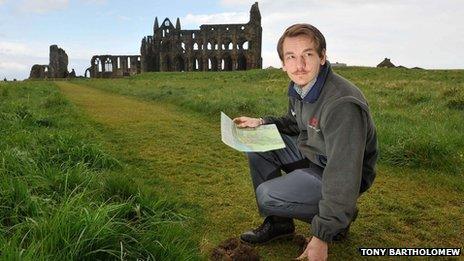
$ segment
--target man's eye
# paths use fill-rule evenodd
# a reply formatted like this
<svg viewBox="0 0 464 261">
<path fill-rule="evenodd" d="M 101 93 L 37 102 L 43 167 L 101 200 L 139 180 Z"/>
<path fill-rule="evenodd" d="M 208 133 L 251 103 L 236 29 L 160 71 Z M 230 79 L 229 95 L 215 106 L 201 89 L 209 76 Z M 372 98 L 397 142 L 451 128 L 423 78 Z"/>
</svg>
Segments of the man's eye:
<svg viewBox="0 0 464 261">
<path fill-rule="evenodd" d="M 306 53 L 305 55 L 309 57 L 309 56 L 313 55 L 310 53 Z"/>
<path fill-rule="evenodd" d="M 294 56 L 287 56 L 287 60 L 294 59 L 296 57 Z"/>
</svg>

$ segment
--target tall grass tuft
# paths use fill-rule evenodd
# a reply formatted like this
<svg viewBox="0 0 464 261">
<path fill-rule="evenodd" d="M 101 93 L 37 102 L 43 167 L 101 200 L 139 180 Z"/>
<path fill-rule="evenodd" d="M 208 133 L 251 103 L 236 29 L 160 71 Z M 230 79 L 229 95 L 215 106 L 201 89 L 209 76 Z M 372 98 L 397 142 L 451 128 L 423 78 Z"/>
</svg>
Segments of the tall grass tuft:
<svg viewBox="0 0 464 261">
<path fill-rule="evenodd" d="M 9 99 L 2 99 L 0 106 L 0 127 L 2 139 L 0 141 L 0 259 L 5 260 L 192 260 L 199 259 L 198 246 L 182 228 L 187 217 L 180 213 L 180 207 L 174 203 L 161 199 L 145 195 L 130 178 L 123 164 L 117 159 L 105 151 L 104 146 L 96 137 L 84 119 L 77 114 L 74 107 L 61 96 L 52 82 L 35 81 L 11 84 L 2 87 L 2 93 L 7 93 Z"/>
</svg>

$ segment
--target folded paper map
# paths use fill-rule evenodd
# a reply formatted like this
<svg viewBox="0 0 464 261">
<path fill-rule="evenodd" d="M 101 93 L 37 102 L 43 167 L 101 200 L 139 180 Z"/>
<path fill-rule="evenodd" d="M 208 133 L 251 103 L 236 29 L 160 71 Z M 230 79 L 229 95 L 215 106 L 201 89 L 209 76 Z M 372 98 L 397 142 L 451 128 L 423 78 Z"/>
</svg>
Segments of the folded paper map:
<svg viewBox="0 0 464 261">
<path fill-rule="evenodd" d="M 284 148 L 286 147 L 275 124 L 262 125 L 255 128 L 238 128 L 234 122 L 225 114 L 221 111 L 221 133 L 222 141 L 227 145 L 239 151 L 246 152 L 262 152 Z"/>
</svg>

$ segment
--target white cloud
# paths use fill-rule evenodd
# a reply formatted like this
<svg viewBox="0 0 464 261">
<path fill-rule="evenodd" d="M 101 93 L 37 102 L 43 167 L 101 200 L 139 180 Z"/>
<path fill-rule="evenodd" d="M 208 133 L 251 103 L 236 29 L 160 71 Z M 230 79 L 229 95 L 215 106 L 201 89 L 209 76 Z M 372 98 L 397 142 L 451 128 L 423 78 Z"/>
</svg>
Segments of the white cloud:
<svg viewBox="0 0 464 261">
<path fill-rule="evenodd" d="M 21 43 L 7 42 L 0 42 L 0 55 L 29 55 L 33 54 L 33 52 L 30 47 L 29 47 L 25 44 Z"/>
<path fill-rule="evenodd" d="M 6 61 L 0 61 L 0 70 L 5 71 L 23 71 L 28 69 L 28 66 L 22 63 Z"/>
<path fill-rule="evenodd" d="M 428 68 L 463 68 L 464 64 L 457 57 L 464 57 L 464 18 L 461 13 L 464 8 L 464 2 L 455 0 L 435 2 L 430 0 L 424 1 L 411 0 L 407 1 L 354 0 L 348 1 L 337 0 L 329 1 L 317 1 L 313 0 L 303 1 L 292 0 L 288 1 L 272 1 L 266 0 L 258 2 L 261 13 L 263 33 L 262 46 L 263 66 L 281 67 L 275 49 L 276 43 L 285 28 L 295 23 L 310 23 L 318 27 L 325 36 L 327 41 L 328 53 L 330 61 L 346 62 L 350 65 L 362 65 L 375 66 L 384 58 L 389 56 L 396 65 L 417 66 Z M 250 7 L 254 1 L 242 0 L 237 3 L 243 9 L 246 4 Z M 232 5 L 235 1 L 228 0 L 220 0 L 223 6 Z"/>
<path fill-rule="evenodd" d="M 249 14 L 242 12 L 224 12 L 224 13 L 196 15 L 192 14 L 187 14 L 185 17 L 181 18 L 181 22 L 183 25 L 192 26 L 198 26 L 202 24 L 213 24 L 236 23 L 247 23 L 249 20 Z"/>
<path fill-rule="evenodd" d="M 54 11 L 62 10 L 67 8 L 69 4 L 69 0 L 24 0 L 18 4 L 17 7 L 18 7 L 20 11 L 27 13 L 35 13 L 42 14 Z"/>
<path fill-rule="evenodd" d="M 49 46 L 38 42 L 31 43 L 0 41 L 0 81 L 4 77 L 11 79 L 15 78 L 18 79 L 24 79 L 29 76 L 30 68 L 35 64 L 48 64 Z"/>
<path fill-rule="evenodd" d="M 239 7 L 246 6 L 251 6 L 254 2 L 258 2 L 255 0 L 221 0 L 220 3 L 223 6 L 230 7 L 234 7 L 241 6 Z M 261 2 L 263 2 L 262 0 Z"/>
</svg>

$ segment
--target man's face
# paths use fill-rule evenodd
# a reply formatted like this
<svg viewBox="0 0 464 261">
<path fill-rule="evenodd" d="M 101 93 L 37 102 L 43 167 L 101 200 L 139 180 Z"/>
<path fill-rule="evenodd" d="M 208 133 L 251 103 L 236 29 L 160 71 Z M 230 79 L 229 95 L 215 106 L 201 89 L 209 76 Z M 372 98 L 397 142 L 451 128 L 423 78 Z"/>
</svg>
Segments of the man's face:
<svg viewBox="0 0 464 261">
<path fill-rule="evenodd" d="M 290 79 L 298 85 L 302 87 L 306 85 L 318 75 L 320 68 L 320 66 L 325 64 L 325 53 L 323 53 L 323 57 L 319 57 L 315 47 L 314 42 L 310 37 L 304 35 L 300 35 L 295 37 L 286 37 L 283 43 L 283 71 L 287 72 Z"/>
</svg>

